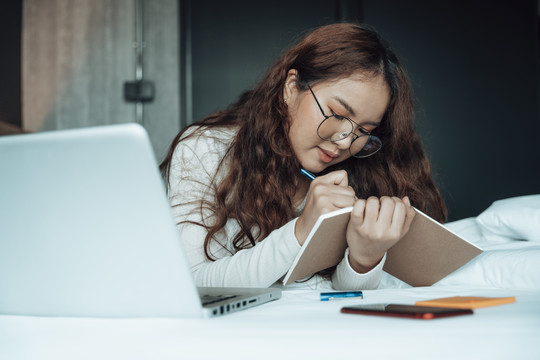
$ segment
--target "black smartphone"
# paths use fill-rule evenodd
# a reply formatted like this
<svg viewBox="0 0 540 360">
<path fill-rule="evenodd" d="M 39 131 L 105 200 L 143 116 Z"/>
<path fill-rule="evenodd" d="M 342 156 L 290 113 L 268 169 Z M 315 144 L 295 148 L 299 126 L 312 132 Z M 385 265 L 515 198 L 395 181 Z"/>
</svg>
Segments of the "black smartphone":
<svg viewBox="0 0 540 360">
<path fill-rule="evenodd" d="M 433 307 L 412 305 L 390 304 L 377 304 L 373 305 L 351 306 L 344 307 L 341 309 L 341 313 L 354 314 L 399 317 L 411 318 L 428 320 L 431 319 L 462 315 L 469 315 L 473 314 L 473 311 L 469 309 L 461 309 L 437 307 Z"/>
</svg>

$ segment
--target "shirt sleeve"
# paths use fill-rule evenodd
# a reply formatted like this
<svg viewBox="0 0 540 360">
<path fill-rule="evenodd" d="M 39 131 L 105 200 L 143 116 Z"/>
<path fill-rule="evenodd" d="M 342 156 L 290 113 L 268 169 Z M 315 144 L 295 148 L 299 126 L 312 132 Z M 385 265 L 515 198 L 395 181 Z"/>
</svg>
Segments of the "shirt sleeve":
<svg viewBox="0 0 540 360">
<path fill-rule="evenodd" d="M 386 254 L 376 266 L 367 273 L 361 274 L 354 271 L 348 260 L 349 249 L 347 248 L 345 255 L 341 262 L 338 265 L 332 277 L 332 285 L 335 290 L 362 290 L 375 289 L 379 286 L 382 276 L 383 267 L 386 259 Z"/>
<path fill-rule="evenodd" d="M 269 287 L 277 281 L 287 272 L 300 248 L 294 234 L 295 219 L 275 230 L 266 238 L 251 248 L 238 251 L 233 254 L 231 239 L 240 228 L 235 219 L 229 219 L 224 229 L 217 233 L 209 248 L 211 255 L 218 260 L 209 260 L 205 254 L 204 243 L 207 231 L 200 223 L 212 224 L 213 214 L 203 203 L 215 202 L 213 185 L 223 175 L 216 171 L 226 152 L 226 143 L 197 136 L 193 136 L 186 141 L 180 142 L 175 150 L 171 164 L 168 191 L 173 213 L 184 249 L 197 286 L 234 287 Z"/>
</svg>

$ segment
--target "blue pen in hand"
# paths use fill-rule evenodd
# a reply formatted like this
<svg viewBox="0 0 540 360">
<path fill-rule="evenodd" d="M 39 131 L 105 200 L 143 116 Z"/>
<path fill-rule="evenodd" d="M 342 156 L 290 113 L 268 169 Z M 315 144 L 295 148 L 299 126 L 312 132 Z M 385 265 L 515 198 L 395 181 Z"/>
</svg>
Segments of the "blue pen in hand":
<svg viewBox="0 0 540 360">
<path fill-rule="evenodd" d="M 315 175 L 308 171 L 302 168 L 299 172 L 311 181 L 313 181 L 316 177 Z"/>
</svg>

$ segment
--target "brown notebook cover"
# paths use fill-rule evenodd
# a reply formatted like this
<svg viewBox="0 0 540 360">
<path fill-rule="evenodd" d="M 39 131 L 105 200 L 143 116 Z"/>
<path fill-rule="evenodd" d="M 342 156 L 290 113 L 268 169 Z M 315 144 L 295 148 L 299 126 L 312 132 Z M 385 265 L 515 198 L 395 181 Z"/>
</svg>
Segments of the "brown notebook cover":
<svg viewBox="0 0 540 360">
<path fill-rule="evenodd" d="M 339 263 L 343 257 L 347 247 L 346 236 L 346 230 L 352 207 L 348 207 L 327 214 L 321 215 L 308 236 L 294 262 L 283 281 L 285 286 L 297 280 L 303 279 L 319 271 L 333 266 Z"/>
<path fill-rule="evenodd" d="M 408 233 L 395 245 L 388 250 L 386 262 L 383 269 L 387 272 L 412 286 L 430 286 L 464 265 L 483 251 L 415 208 L 416 213 Z M 338 264 L 343 257 L 347 246 L 345 235 L 347 225 L 352 207 L 325 214 L 320 217 L 309 235 L 283 281 L 287 285 L 297 280 L 306 278 L 319 271 Z"/>
</svg>

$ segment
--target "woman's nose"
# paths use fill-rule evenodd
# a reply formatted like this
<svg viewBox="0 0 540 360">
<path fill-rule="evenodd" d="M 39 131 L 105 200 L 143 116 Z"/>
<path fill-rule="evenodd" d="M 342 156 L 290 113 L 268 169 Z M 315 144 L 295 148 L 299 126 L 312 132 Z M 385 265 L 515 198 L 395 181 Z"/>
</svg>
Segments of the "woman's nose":
<svg viewBox="0 0 540 360">
<path fill-rule="evenodd" d="M 348 149 L 351 145 L 351 144 L 354 139 L 352 135 L 353 135 L 352 133 L 340 140 L 336 141 L 335 142 L 339 149 L 344 150 Z"/>
</svg>

